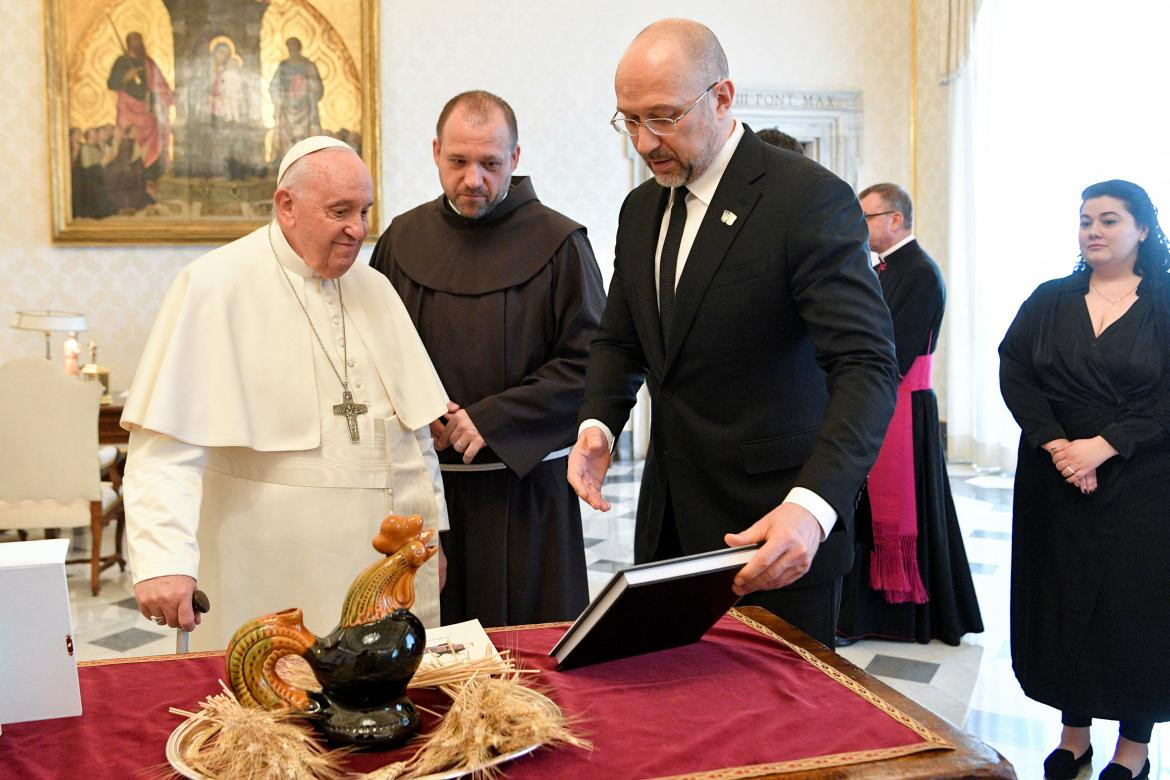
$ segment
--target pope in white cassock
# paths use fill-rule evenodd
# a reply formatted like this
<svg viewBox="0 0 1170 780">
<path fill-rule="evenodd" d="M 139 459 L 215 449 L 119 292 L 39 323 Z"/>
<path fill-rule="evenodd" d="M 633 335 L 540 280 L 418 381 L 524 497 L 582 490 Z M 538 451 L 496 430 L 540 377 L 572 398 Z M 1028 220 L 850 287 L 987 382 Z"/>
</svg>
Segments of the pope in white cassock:
<svg viewBox="0 0 1170 780">
<path fill-rule="evenodd" d="M 131 432 L 124 486 L 130 560 L 140 612 L 160 624 L 191 629 L 201 621 L 190 605 L 197 582 L 213 605 L 191 637 L 191 649 L 222 649 L 240 624 L 254 617 L 289 607 L 302 607 L 307 628 L 321 636 L 337 625 L 345 592 L 355 576 L 379 555 L 370 544 L 385 514 L 421 514 L 427 527 L 445 531 L 448 527 L 441 479 L 428 425 L 446 412 L 446 395 L 402 303 L 384 276 L 355 261 L 367 232 L 373 196 L 370 173 L 357 154 L 340 140 L 316 136 L 293 145 L 279 166 L 274 221 L 250 234 L 201 257 L 180 272 L 163 301 L 127 399 L 121 425 Z M 437 626 L 440 556 L 434 556 L 417 574 L 414 613 L 428 626 Z"/>
</svg>

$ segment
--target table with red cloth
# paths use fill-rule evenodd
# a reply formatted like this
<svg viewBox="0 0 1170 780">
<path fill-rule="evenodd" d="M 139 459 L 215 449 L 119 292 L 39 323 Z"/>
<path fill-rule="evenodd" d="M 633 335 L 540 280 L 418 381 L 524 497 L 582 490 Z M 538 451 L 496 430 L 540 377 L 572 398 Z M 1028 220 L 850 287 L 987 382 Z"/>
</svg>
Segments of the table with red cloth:
<svg viewBox="0 0 1170 780">
<path fill-rule="evenodd" d="M 559 672 L 547 654 L 568 624 L 517 627 L 489 632 L 495 646 L 510 650 L 519 664 L 543 672 L 528 679 L 558 703 L 578 733 L 592 742 L 592 750 L 572 747 L 543 748 L 502 766 L 508 778 L 657 778 L 683 776 L 710 779 L 779 776 L 786 778 L 896 777 L 900 778 L 1015 777 L 1009 764 L 993 750 L 920 707 L 761 608 L 741 608 L 723 617 L 702 641 L 680 648 Z M 182 722 L 168 708 L 195 710 L 202 699 L 221 690 L 218 681 L 225 677 L 222 652 L 79 663 L 83 716 L 7 725 L 0 736 L 0 777 L 41 778 L 127 778 L 165 773 L 167 736 Z M 366 752 L 346 759 L 354 771 L 368 771 L 403 756 Z M 431 708 L 442 702 L 437 691 L 411 691 L 417 703 Z M 427 716 L 423 730 L 434 726 L 434 717 Z"/>
</svg>

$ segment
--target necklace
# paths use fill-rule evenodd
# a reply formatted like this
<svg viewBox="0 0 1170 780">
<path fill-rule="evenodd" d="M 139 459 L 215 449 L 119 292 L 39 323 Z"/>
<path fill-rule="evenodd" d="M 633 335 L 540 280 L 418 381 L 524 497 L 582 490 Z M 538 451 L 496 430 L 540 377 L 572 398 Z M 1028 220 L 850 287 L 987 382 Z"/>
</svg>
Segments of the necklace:
<svg viewBox="0 0 1170 780">
<path fill-rule="evenodd" d="M 351 442 L 356 443 L 360 441 L 360 437 L 357 422 L 357 416 L 367 413 L 368 405 L 355 403 L 351 392 L 348 387 L 348 360 L 344 302 L 340 280 L 335 280 L 341 311 L 341 318 L 344 378 L 338 371 L 313 322 L 306 305 L 297 292 L 289 274 L 280 262 L 272 238 L 271 223 L 268 224 L 268 240 L 275 260 L 288 285 L 290 290 L 305 316 L 311 330 L 329 365 L 342 387 L 342 403 L 332 406 L 333 414 L 346 417 Z"/>
<path fill-rule="evenodd" d="M 1102 293 L 1099 288 L 1090 282 L 1090 289 L 1112 306 L 1116 306 L 1124 301 L 1134 294 L 1140 285 L 1140 280 L 1139 283 L 1119 298 L 1115 299 L 1110 298 Z"/>
</svg>

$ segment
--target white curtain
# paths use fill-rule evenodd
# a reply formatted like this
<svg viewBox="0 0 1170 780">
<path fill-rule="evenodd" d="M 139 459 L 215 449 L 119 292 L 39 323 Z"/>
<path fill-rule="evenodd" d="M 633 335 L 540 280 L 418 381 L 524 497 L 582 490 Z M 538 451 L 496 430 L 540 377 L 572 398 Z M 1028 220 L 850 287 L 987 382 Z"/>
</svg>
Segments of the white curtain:
<svg viewBox="0 0 1170 780">
<path fill-rule="evenodd" d="M 948 264 L 947 363 L 949 456 L 985 467 L 1013 468 L 1019 432 L 999 394 L 997 347 L 1021 303 L 1041 281 L 1070 274 L 1078 256 L 1077 231 L 1081 189 L 1097 181 L 1119 177 L 1136 182 L 1170 215 L 1170 115 L 1166 95 L 1170 84 L 1170 3 L 1135 0 L 983 0 L 977 17 L 970 56 L 951 87 L 951 241 Z"/>
<path fill-rule="evenodd" d="M 970 46 L 974 21 L 978 12 L 981 0 L 946 0 L 946 22 L 940 29 L 942 40 L 939 48 L 940 58 L 940 83 L 949 83 L 957 76 L 962 65 L 966 61 Z"/>
</svg>

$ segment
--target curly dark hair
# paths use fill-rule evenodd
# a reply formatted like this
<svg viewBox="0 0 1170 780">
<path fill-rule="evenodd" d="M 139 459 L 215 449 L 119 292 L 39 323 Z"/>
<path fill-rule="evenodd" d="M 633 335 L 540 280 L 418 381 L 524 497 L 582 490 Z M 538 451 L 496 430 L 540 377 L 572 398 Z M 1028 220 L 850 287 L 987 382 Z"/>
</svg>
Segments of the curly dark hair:
<svg viewBox="0 0 1170 780">
<path fill-rule="evenodd" d="M 1082 202 L 1099 197 L 1112 197 L 1122 201 L 1139 228 L 1144 227 L 1148 229 L 1147 238 L 1139 246 L 1134 272 L 1145 279 L 1162 281 L 1170 270 L 1170 244 L 1158 221 L 1158 211 L 1143 187 L 1125 180 L 1115 179 L 1092 184 L 1082 191 Z M 1076 266 L 1076 271 L 1084 271 L 1087 266 L 1082 256 Z"/>
</svg>

